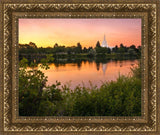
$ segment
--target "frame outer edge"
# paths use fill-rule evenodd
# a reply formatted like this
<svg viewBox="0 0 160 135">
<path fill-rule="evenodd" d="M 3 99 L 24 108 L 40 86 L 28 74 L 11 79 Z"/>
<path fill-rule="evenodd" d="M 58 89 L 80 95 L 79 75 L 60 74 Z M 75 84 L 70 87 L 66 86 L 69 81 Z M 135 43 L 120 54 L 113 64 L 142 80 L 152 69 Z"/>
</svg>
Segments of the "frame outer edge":
<svg viewBox="0 0 160 135">
<path fill-rule="evenodd" d="M 3 112 L 2 114 L 3 110 L 3 106 L 2 108 L 3 104 L 2 105 L 3 101 L 2 94 L 3 88 L 3 80 L 2 82 L 3 74 L 3 63 L 2 59 L 3 55 L 3 50 L 2 52 L 3 48 L 3 5 L 1 1 L 1 0 L 0 1 L 0 134 L 2 135 L 3 133 Z"/>
<path fill-rule="evenodd" d="M 158 7 L 157 12 L 158 13 L 157 18 L 158 16 L 157 22 L 158 26 L 157 24 L 158 29 L 157 27 L 157 34 L 158 32 L 157 37 L 157 42 L 158 40 L 157 47 L 157 63 L 158 61 L 157 66 L 158 64 L 157 71 L 158 71 L 157 76 L 158 74 L 157 81 L 157 86 L 158 84 L 157 91 L 157 96 L 158 94 L 157 99 L 158 102 L 157 105 L 158 110 L 157 111 L 158 121 L 157 125 L 158 125 L 157 129 L 159 134 L 160 134 L 160 0 L 159 1 L 157 7 Z"/>
<path fill-rule="evenodd" d="M 0 126 L 0 134 L 2 135 L 3 127 L 2 123 L 3 123 L 2 105 L 3 101 L 2 96 L 3 86 L 2 82 L 3 84 L 2 76 L 3 78 L 3 69 L 2 71 L 3 66 L 2 63 L 3 65 L 3 60 L 1 56 L 2 56 L 3 52 L 3 40 L 1 40 L 0 41 L 0 123 L 1 121 Z M 158 60 L 159 57 L 160 59 L 160 37 L 159 39 L 160 33 L 160 13 L 158 13 L 157 18 L 158 16 L 157 23 L 158 21 L 157 30 L 157 54 L 155 55 L 159 56 L 157 58 L 158 66 L 157 69 L 158 69 L 157 74 L 158 75 L 157 78 L 157 83 L 160 81 L 160 60 Z M 157 114 L 158 118 L 157 116 L 158 124 L 157 122 L 158 126 L 158 133 L 160 133 L 160 106 L 159 108 L 160 104 L 160 84 L 157 84 L 157 92 L 158 96 L 157 97 L 158 101 L 157 103 L 158 107 Z M 3 28 L 2 26 L 3 22 L 2 18 L 3 16 L 3 6 L 0 1 L 0 10 L 2 10 L 2 12 L 0 12 L 0 39 L 2 38 L 3 39 Z M 157 11 L 160 12 L 160 2 L 159 0 L 158 7 Z M 146 135 L 151 134 L 153 133 L 145 133 Z M 31 133 L 25 133 L 28 134 L 33 134 Z M 135 133 L 135 135 L 137 134 L 139 133 Z M 11 133 L 6 134 L 8 135 Z M 19 133 L 14 133 L 17 134 Z M 108 135 L 110 135 L 109 133 Z"/>
<path fill-rule="evenodd" d="M 129 3 L 137 3 L 137 0 L 46 0 L 48 1 L 44 0 L 0 0 L 3 1 L 5 3 L 12 3 L 10 4 L 15 3 L 13 4 L 18 3 L 92 3 L 96 2 L 97 3 L 120 3 L 118 4 L 126 2 Z M 152 3 L 152 4 L 157 2 L 159 0 L 138 0 L 138 3 Z"/>
</svg>

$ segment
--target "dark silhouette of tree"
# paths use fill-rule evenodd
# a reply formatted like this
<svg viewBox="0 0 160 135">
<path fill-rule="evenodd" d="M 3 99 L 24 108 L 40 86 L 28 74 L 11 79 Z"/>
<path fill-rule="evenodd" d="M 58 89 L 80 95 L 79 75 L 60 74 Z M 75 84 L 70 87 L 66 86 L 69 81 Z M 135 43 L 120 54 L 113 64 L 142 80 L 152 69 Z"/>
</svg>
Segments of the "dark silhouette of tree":
<svg viewBox="0 0 160 135">
<path fill-rule="evenodd" d="M 29 42 L 29 46 L 33 48 L 37 48 L 36 44 L 32 42 Z"/>
<path fill-rule="evenodd" d="M 96 62 L 97 71 L 99 71 L 100 67 L 100 62 Z"/>
<path fill-rule="evenodd" d="M 121 42 L 120 47 L 121 48 L 125 47 L 124 46 Z"/>
<path fill-rule="evenodd" d="M 59 44 L 55 43 L 54 48 L 58 47 L 58 45 Z"/>
<path fill-rule="evenodd" d="M 86 47 L 85 46 L 82 52 L 84 53 L 87 53 L 88 51 Z"/>
<path fill-rule="evenodd" d="M 77 53 L 81 53 L 82 51 L 82 47 L 80 43 L 77 43 L 76 52 Z"/>
<path fill-rule="evenodd" d="M 125 47 L 121 42 L 120 47 L 118 52 L 123 54 L 124 52 L 125 54 Z"/>
<path fill-rule="evenodd" d="M 99 40 L 98 42 L 97 40 L 96 47 L 101 47 L 100 44 Z"/>
<path fill-rule="evenodd" d="M 136 48 L 136 46 L 134 45 L 132 45 L 129 47 L 135 50 Z"/>
<path fill-rule="evenodd" d="M 116 45 L 113 49 L 112 47 L 112 52 L 117 53 L 118 51 L 118 46 Z"/>
<path fill-rule="evenodd" d="M 107 48 L 107 53 L 110 54 L 111 53 L 111 49 L 109 48 Z"/>
<path fill-rule="evenodd" d="M 77 64 L 78 70 L 80 70 L 82 65 L 82 61 L 78 61 Z"/>
<path fill-rule="evenodd" d="M 93 49 L 93 47 L 89 47 L 88 50 L 89 51 Z"/>
</svg>

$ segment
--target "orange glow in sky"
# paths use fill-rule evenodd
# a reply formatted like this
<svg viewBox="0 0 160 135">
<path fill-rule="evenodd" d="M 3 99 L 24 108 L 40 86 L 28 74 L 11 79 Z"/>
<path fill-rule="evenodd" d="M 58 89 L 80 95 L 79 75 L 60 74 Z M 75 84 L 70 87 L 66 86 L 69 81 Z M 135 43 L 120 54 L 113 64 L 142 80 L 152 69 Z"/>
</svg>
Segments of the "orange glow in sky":
<svg viewBox="0 0 160 135">
<path fill-rule="evenodd" d="M 141 45 L 141 19 L 87 19 L 60 19 L 56 18 L 58 19 L 19 19 L 19 43 L 22 44 L 26 44 L 30 42 L 34 42 L 39 47 L 53 47 L 56 43 L 59 45 L 71 46 L 75 45 L 76 46 L 78 42 L 84 47 L 88 47 L 90 46 L 95 47 L 97 41 L 101 41 L 99 42 L 102 43 L 104 35 L 105 34 L 107 42 L 109 46 L 114 47 L 115 45 L 119 45 L 118 46 L 122 43 L 126 46 L 134 45 L 138 46 Z"/>
</svg>

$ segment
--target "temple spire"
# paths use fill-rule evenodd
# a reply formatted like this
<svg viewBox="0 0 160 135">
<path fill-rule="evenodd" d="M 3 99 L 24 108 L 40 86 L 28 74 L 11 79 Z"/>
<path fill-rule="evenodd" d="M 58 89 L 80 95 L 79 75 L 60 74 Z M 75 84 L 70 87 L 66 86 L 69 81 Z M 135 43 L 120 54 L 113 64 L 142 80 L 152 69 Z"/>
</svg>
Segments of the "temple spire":
<svg viewBox="0 0 160 135">
<path fill-rule="evenodd" d="M 104 39 L 101 46 L 104 47 L 108 47 L 107 40 L 106 42 L 105 33 L 104 35 Z"/>
</svg>

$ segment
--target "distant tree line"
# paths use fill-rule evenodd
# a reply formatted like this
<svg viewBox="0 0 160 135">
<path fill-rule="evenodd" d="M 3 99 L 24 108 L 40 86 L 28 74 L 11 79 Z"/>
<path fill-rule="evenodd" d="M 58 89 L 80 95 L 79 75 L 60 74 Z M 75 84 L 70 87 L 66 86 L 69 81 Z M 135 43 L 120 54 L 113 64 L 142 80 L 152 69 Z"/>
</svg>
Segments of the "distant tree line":
<svg viewBox="0 0 160 135">
<path fill-rule="evenodd" d="M 53 53 L 66 54 L 72 54 L 89 53 L 91 51 L 95 50 L 96 53 L 105 53 L 109 54 L 114 53 L 121 53 L 119 54 L 125 53 L 134 54 L 141 53 L 141 46 L 135 47 L 137 46 L 133 45 L 129 46 L 130 47 L 125 46 L 121 43 L 119 47 L 117 46 L 119 45 L 115 45 L 115 47 L 111 48 L 113 49 L 109 48 L 101 47 L 100 43 L 101 42 L 97 41 L 96 46 L 95 48 L 91 47 L 85 48 L 87 47 L 82 48 L 82 45 L 79 43 L 78 42 L 76 46 L 65 47 L 67 46 L 58 45 L 57 43 L 52 47 L 45 47 L 47 48 L 39 47 L 39 48 L 35 45 L 36 44 L 31 42 L 28 44 L 19 44 L 19 53 L 45 53 L 49 54 Z"/>
<path fill-rule="evenodd" d="M 58 45 L 57 43 L 52 47 L 47 47 L 45 48 L 36 46 L 35 43 L 30 42 L 29 44 L 19 44 L 19 58 L 20 60 L 24 57 L 31 61 L 36 60 L 37 62 L 46 57 L 47 54 L 53 54 L 53 58 L 54 56 L 55 60 L 60 59 L 70 58 L 81 59 L 95 58 L 100 59 L 123 59 L 128 59 L 133 58 L 135 59 L 140 58 L 141 54 L 141 46 L 136 47 L 135 45 L 132 45 L 128 47 L 122 44 L 119 45 L 121 46 L 116 45 L 116 46 L 111 48 L 101 47 L 100 43 L 98 40 L 95 47 L 91 47 L 91 46 L 87 48 L 86 47 L 82 48 L 82 45 L 79 43 L 78 42 L 76 46 L 70 46 L 70 47 L 62 45 Z"/>
</svg>

